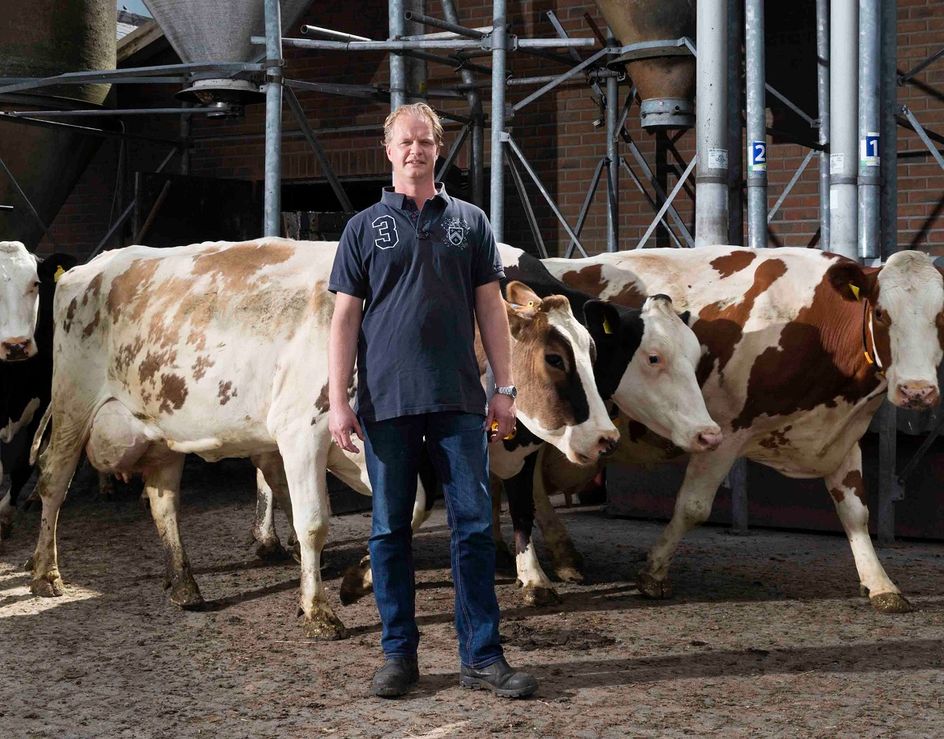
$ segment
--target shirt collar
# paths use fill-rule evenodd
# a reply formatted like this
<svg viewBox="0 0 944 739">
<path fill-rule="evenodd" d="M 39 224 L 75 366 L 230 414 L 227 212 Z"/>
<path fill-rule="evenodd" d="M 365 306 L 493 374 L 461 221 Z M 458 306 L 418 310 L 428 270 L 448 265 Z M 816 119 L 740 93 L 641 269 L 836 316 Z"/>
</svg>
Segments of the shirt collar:
<svg viewBox="0 0 944 739">
<path fill-rule="evenodd" d="M 395 192 L 393 186 L 385 186 L 382 192 L 382 203 L 402 210 L 406 210 L 405 201 L 411 198 L 401 193 Z M 432 200 L 442 200 L 444 205 L 448 205 L 451 201 L 444 184 L 440 182 L 436 184 L 436 194 Z M 420 208 L 420 203 L 416 205 Z"/>
</svg>

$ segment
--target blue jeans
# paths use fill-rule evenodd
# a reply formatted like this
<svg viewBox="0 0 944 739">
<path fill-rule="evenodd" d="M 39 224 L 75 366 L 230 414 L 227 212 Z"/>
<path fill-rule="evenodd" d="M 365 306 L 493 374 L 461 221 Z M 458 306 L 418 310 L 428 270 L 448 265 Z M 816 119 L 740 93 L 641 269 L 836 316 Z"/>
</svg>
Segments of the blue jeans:
<svg viewBox="0 0 944 739">
<path fill-rule="evenodd" d="M 458 412 L 441 412 L 390 419 L 378 422 L 360 421 L 365 435 L 365 456 L 373 493 L 372 533 L 369 543 L 375 597 L 382 622 L 382 646 L 385 656 L 416 656 L 419 639 L 415 618 L 415 574 L 412 553 L 411 517 L 416 494 L 417 476 L 424 449 L 428 450 L 436 475 L 443 487 L 451 536 L 451 559 L 455 596 L 455 623 L 461 664 L 477 668 L 489 666 L 503 655 L 499 640 L 499 610 L 494 586 L 495 554 L 491 531 L 491 502 L 488 475 L 487 442 L 483 415 Z"/>
</svg>

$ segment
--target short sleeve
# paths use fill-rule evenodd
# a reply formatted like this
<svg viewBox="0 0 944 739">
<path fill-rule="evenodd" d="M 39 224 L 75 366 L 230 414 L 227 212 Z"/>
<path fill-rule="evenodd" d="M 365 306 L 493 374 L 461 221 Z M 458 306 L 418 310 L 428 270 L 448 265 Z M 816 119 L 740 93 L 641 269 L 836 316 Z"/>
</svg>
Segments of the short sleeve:
<svg viewBox="0 0 944 739">
<path fill-rule="evenodd" d="M 359 298 L 365 298 L 367 294 L 367 281 L 357 236 L 359 229 L 355 222 L 359 219 L 352 219 L 345 227 L 339 243 L 328 284 L 328 290 L 333 293 L 341 292 Z"/>
<path fill-rule="evenodd" d="M 490 224 L 482 212 L 479 218 L 479 237 L 476 241 L 476 252 L 473 267 L 473 286 L 477 287 L 501 279 L 505 277 L 501 260 Z"/>
</svg>

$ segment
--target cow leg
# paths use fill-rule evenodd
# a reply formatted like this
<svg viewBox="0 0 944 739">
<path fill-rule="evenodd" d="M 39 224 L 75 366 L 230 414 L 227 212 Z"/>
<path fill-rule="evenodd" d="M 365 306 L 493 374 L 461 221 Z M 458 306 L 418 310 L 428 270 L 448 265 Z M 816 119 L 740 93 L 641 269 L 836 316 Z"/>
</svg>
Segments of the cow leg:
<svg viewBox="0 0 944 739">
<path fill-rule="evenodd" d="M 708 519 L 718 487 L 738 456 L 737 448 L 726 450 L 723 446 L 717 450 L 693 455 L 688 463 L 684 480 L 677 497 L 672 518 L 662 533 L 659 540 L 649 552 L 646 565 L 637 577 L 637 585 L 643 595 L 653 598 L 669 598 L 672 594 L 672 587 L 667 575 L 672 556 L 685 533 Z"/>
<path fill-rule="evenodd" d="M 31 558 L 32 574 L 30 589 L 33 594 L 43 597 L 61 596 L 64 592 L 64 585 L 58 569 L 56 536 L 59 511 L 79 460 L 83 443 L 78 428 L 64 422 L 54 423 L 49 444 L 38 460 L 40 472 L 36 491 L 42 503 L 42 512 L 39 535 L 34 553 Z"/>
<path fill-rule="evenodd" d="M 15 513 L 15 507 L 12 501 L 12 495 L 11 490 L 7 490 L 0 498 L 0 543 L 9 538 L 12 531 L 13 518 Z"/>
<path fill-rule="evenodd" d="M 911 606 L 885 572 L 874 549 L 868 529 L 868 512 L 862 470 L 860 446 L 856 443 L 839 469 L 824 479 L 828 491 L 833 499 L 840 519 L 850 544 L 858 573 L 862 590 L 867 593 L 875 610 L 886 613 L 902 613 L 912 611 Z"/>
<path fill-rule="evenodd" d="M 180 538 L 179 527 L 179 490 L 185 455 L 181 454 L 170 454 L 163 457 L 160 463 L 149 467 L 144 476 L 144 489 L 149 501 L 151 513 L 164 549 L 166 574 L 165 585 L 170 591 L 170 599 L 172 603 L 186 609 L 200 606 L 204 602 L 192 573 L 189 561 Z"/>
<path fill-rule="evenodd" d="M 555 573 L 561 581 L 579 583 L 584 581 L 582 556 L 578 552 L 560 518 L 549 501 L 549 496 L 543 464 L 545 451 L 549 448 L 546 444 L 537 454 L 537 461 L 533 478 L 533 500 L 537 521 L 541 529 L 545 544 L 551 555 Z"/>
<path fill-rule="evenodd" d="M 524 466 L 519 474 L 503 482 L 513 523 L 516 555 L 516 565 L 519 583 L 523 591 L 523 599 L 526 605 L 537 606 L 561 602 L 560 598 L 549 579 L 542 569 L 535 552 L 532 536 L 534 520 L 534 507 L 531 487 L 537 454 L 532 454 L 525 458 Z"/>
<path fill-rule="evenodd" d="M 312 638 L 333 639 L 343 638 L 346 634 L 343 624 L 336 615 L 328 602 L 320 574 L 321 552 L 328 536 L 330 512 L 326 477 L 329 436 L 307 426 L 301 429 L 289 428 L 278 440 L 287 487 L 290 492 L 293 524 L 299 544 L 301 562 L 300 603 L 306 635 Z M 282 481 L 268 477 L 271 471 L 264 469 L 267 481 L 273 489 L 278 488 Z M 315 433 L 324 441 L 321 445 L 317 445 Z"/>
<path fill-rule="evenodd" d="M 274 521 L 275 500 L 273 491 L 266 479 L 255 458 L 252 462 L 257 465 L 256 476 L 256 506 L 252 532 L 253 539 L 257 542 L 256 555 L 261 559 L 269 561 L 282 561 L 287 559 L 291 556 L 283 546 L 277 534 Z"/>
<path fill-rule="evenodd" d="M 496 569 L 510 569 L 514 563 L 514 559 L 509 548 L 502 535 L 501 528 L 501 503 L 503 492 L 503 481 L 491 474 L 490 479 L 490 485 L 492 497 L 492 531 L 496 554 Z"/>
<path fill-rule="evenodd" d="M 0 542 L 10 537 L 12 530 L 13 521 L 19 496 L 34 471 L 28 462 L 28 447 L 26 453 L 26 460 L 15 462 L 10 471 L 10 487 L 0 500 Z"/>
</svg>

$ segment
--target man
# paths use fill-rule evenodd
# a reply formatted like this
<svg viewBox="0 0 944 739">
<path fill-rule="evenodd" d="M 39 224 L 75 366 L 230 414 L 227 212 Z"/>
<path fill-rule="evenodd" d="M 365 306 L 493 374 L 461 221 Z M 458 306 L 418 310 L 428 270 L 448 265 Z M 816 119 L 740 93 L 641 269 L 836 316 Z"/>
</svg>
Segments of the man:
<svg viewBox="0 0 944 739">
<path fill-rule="evenodd" d="M 497 424 L 495 435 L 506 436 L 514 429 L 516 391 L 511 379 L 509 329 L 499 281 L 504 275 L 487 219 L 479 208 L 452 197 L 434 179 L 434 166 L 442 144 L 442 126 L 435 112 L 423 103 L 401 106 L 384 123 L 384 146 L 393 171 L 393 186 L 384 189 L 381 202 L 353 217 L 342 236 L 328 288 L 337 294 L 329 344 L 329 428 L 335 443 L 347 451 L 357 452 L 352 433 L 364 442 L 367 467 L 373 491 L 373 520 L 370 544 L 374 591 L 383 626 L 381 638 L 385 661 L 371 683 L 375 696 L 401 697 L 418 681 L 414 567 L 411 546 L 411 522 L 419 465 L 425 448 L 443 484 L 450 532 L 461 686 L 484 687 L 506 697 L 525 697 L 538 688 L 533 676 L 513 670 L 504 659 L 499 641 L 499 611 L 494 588 L 494 547 L 491 536 L 491 507 L 488 480 L 487 432 Z M 495 381 L 489 400 L 482 389 L 474 348 L 474 329 L 476 320 Z M 347 396 L 357 355 L 357 416 L 352 410 Z"/>
</svg>

